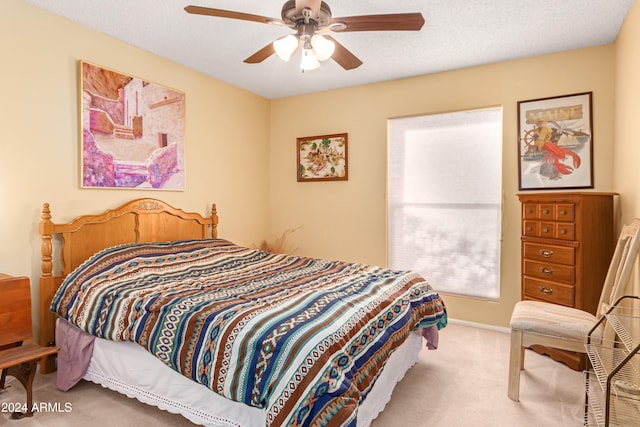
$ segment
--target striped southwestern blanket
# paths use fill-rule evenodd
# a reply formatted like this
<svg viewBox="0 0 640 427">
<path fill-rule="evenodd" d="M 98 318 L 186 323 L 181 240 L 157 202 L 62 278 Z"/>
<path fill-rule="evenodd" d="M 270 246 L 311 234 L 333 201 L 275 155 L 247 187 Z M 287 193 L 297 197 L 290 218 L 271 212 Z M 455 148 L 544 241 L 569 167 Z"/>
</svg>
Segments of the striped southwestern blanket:
<svg viewBox="0 0 640 427">
<path fill-rule="evenodd" d="M 222 239 L 124 245 L 102 250 L 68 275 L 53 299 L 51 310 L 86 332 L 101 338 L 138 343 L 174 370 L 230 399 L 265 409 L 268 426 L 355 425 L 358 404 L 364 400 L 391 353 L 415 330 L 433 325 L 444 327 L 448 320 L 443 302 L 426 281 L 415 273 L 396 271 L 365 265 L 282 255 L 241 247 Z"/>
</svg>

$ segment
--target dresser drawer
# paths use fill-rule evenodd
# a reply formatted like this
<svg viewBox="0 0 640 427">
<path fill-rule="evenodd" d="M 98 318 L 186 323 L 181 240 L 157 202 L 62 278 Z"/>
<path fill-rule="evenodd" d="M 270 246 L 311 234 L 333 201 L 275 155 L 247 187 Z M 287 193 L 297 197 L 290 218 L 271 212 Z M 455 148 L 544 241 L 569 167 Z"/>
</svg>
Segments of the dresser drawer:
<svg viewBox="0 0 640 427">
<path fill-rule="evenodd" d="M 556 264 L 562 264 L 571 266 L 575 265 L 575 248 L 571 247 L 566 247 L 533 243 L 524 243 L 524 251 L 523 256 L 527 259 L 553 263 Z"/>
<path fill-rule="evenodd" d="M 575 280 L 574 267 L 572 266 L 543 262 L 533 261 L 535 260 L 524 259 L 523 266 L 525 276 L 553 281 L 558 281 L 573 285 Z"/>
<path fill-rule="evenodd" d="M 556 238 L 556 224 L 552 222 L 541 222 L 539 228 L 539 235 L 540 237 L 549 238 Z"/>
<path fill-rule="evenodd" d="M 538 204 L 536 203 L 523 203 L 522 210 L 523 219 L 538 219 Z"/>
<path fill-rule="evenodd" d="M 556 205 L 556 220 L 561 221 L 573 222 L 575 219 L 574 210 L 575 212 L 574 204 L 570 203 L 560 203 Z"/>
<path fill-rule="evenodd" d="M 524 277 L 524 295 L 525 299 L 530 298 L 567 306 L 574 307 L 574 286 Z"/>
<path fill-rule="evenodd" d="M 540 225 L 539 221 L 527 220 L 523 220 L 522 232 L 524 236 L 534 237 L 538 237 L 540 232 L 539 230 L 540 226 Z"/>
<path fill-rule="evenodd" d="M 563 240 L 571 241 L 575 240 L 575 227 L 573 223 L 557 223 L 556 226 L 556 238 Z"/>
<path fill-rule="evenodd" d="M 541 203 L 539 209 L 539 218 L 545 220 L 552 220 L 556 219 L 556 205 L 553 203 Z"/>
</svg>

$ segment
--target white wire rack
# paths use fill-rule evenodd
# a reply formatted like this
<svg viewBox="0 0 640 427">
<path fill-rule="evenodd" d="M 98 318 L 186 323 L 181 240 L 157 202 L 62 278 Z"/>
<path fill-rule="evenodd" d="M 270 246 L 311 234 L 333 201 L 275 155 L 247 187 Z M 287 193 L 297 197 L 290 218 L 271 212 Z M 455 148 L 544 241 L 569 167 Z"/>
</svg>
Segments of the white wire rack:
<svg viewBox="0 0 640 427">
<path fill-rule="evenodd" d="M 590 332 L 586 349 L 589 364 L 585 376 L 585 403 L 584 426 L 640 426 L 640 297 L 626 296 L 619 299 Z"/>
</svg>

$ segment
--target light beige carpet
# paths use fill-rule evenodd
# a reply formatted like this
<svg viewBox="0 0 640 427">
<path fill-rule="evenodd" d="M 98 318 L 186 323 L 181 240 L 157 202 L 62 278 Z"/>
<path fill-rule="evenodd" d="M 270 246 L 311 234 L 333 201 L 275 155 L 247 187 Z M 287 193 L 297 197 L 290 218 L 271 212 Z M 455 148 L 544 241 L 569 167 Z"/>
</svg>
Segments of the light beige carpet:
<svg viewBox="0 0 640 427">
<path fill-rule="evenodd" d="M 583 374 L 528 350 L 525 357 L 525 367 L 521 379 L 520 403 L 513 402 L 507 398 L 507 381 L 509 346 L 509 334 L 502 331 L 490 330 L 459 323 L 450 323 L 440 334 L 440 348 L 435 351 L 423 350 L 419 361 L 396 387 L 392 398 L 382 414 L 374 421 L 371 427 L 415 427 L 419 426 L 450 427 L 529 427 L 582 426 L 584 392 Z M 8 412 L 0 412 L 0 425 L 21 427 L 28 426 L 188 426 L 193 425 L 184 418 L 149 406 L 92 383 L 82 382 L 69 392 L 63 393 L 55 389 L 55 373 L 45 376 L 37 375 L 34 384 L 34 401 L 47 403 L 50 408 L 70 408 L 68 412 L 38 412 L 31 418 L 10 421 Z M 24 401 L 24 389 L 17 381 L 13 381 L 8 389 L 0 395 L 0 410 L 6 410 L 7 404 Z"/>
</svg>

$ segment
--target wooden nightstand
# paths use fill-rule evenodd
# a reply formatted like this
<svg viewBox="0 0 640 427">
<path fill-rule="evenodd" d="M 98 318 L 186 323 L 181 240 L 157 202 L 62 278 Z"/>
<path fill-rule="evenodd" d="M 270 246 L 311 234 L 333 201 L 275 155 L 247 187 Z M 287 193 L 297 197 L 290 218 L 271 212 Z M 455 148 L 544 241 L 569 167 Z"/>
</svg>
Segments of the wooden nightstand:
<svg viewBox="0 0 640 427">
<path fill-rule="evenodd" d="M 14 277 L 0 273 L 0 390 L 4 389 L 7 374 L 13 376 L 24 386 L 27 395 L 25 412 L 14 412 L 10 418 L 17 419 L 33 415 L 32 387 L 38 361 L 47 356 L 58 352 L 58 347 L 42 347 L 32 341 L 31 301 L 30 294 L 30 282 L 28 277 Z"/>
</svg>

